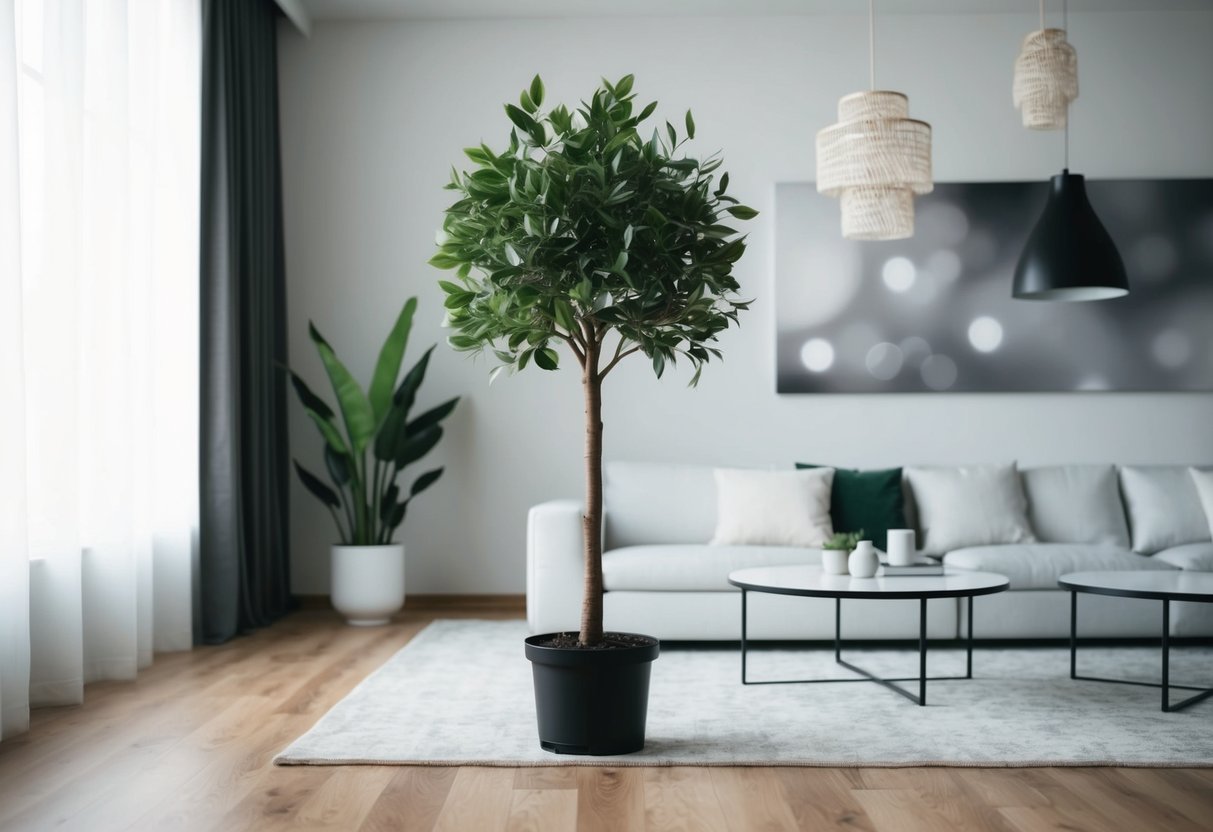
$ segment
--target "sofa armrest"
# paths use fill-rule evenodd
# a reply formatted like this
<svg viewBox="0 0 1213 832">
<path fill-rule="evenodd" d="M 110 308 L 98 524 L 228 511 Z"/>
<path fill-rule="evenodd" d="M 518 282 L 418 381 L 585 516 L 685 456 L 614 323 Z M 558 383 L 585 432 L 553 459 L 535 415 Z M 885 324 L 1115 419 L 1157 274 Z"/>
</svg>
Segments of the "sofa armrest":
<svg viewBox="0 0 1213 832">
<path fill-rule="evenodd" d="M 530 631 L 536 633 L 577 630 L 580 626 L 581 604 L 584 584 L 582 502 L 578 500 L 555 500 L 533 506 L 528 513 L 527 536 L 527 618 Z"/>
</svg>

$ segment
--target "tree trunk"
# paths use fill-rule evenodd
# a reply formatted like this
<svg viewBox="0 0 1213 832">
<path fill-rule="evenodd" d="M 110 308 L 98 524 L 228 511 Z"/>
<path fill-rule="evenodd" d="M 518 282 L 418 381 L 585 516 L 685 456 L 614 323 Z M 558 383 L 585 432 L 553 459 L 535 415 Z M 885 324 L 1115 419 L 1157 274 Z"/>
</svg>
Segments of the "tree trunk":
<svg viewBox="0 0 1213 832">
<path fill-rule="evenodd" d="M 583 369 L 583 385 L 585 400 L 585 461 L 586 495 L 583 519 L 584 553 L 584 591 L 579 642 L 583 647 L 601 643 L 603 634 L 602 537 L 602 457 L 601 380 L 598 370 L 600 346 L 594 342 L 587 345 Z"/>
</svg>

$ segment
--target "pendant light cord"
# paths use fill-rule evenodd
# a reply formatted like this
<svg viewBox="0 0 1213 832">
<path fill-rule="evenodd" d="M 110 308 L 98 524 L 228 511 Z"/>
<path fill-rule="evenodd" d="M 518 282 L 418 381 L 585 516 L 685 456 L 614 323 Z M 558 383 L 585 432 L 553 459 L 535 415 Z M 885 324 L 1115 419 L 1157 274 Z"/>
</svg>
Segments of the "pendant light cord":
<svg viewBox="0 0 1213 832">
<path fill-rule="evenodd" d="M 874 15 L 874 0 L 869 0 L 869 30 L 870 90 L 875 90 L 875 38 Z"/>
<path fill-rule="evenodd" d="M 1068 173 L 1069 161 L 1069 154 L 1070 136 L 1069 125 L 1070 121 L 1068 112 L 1071 101 L 1066 104 L 1066 118 L 1064 130 L 1064 165 L 1063 169 Z M 1063 30 L 1068 40 L 1068 0 L 1063 0 Z"/>
</svg>

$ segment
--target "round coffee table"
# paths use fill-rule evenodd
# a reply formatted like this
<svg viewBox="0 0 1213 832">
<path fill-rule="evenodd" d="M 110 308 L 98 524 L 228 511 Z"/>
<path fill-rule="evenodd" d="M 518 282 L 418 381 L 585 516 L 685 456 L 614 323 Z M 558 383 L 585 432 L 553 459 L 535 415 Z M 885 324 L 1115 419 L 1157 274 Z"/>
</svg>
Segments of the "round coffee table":
<svg viewBox="0 0 1213 832">
<path fill-rule="evenodd" d="M 973 597 L 1006 591 L 1009 578 L 994 573 L 951 571 L 939 576 L 909 576 L 858 578 L 828 574 L 816 566 L 789 566 L 748 568 L 729 573 L 729 583 L 741 588 L 741 679 L 743 684 L 797 684 L 870 681 L 880 684 L 904 696 L 919 705 L 926 705 L 926 681 L 972 679 L 973 622 Z M 835 599 L 835 631 L 834 648 L 835 662 L 864 677 L 860 679 L 806 679 L 749 681 L 746 674 L 747 642 L 747 593 L 752 592 Z M 841 602 L 845 599 L 914 599 L 920 601 L 919 650 L 919 673 L 917 677 L 882 678 L 841 658 Z M 927 600 L 938 598 L 968 598 L 968 628 L 965 676 L 927 677 Z M 918 695 L 894 683 L 905 681 L 918 681 Z"/>
<path fill-rule="evenodd" d="M 1075 679 L 1161 688 L 1161 711 L 1168 712 L 1181 710 L 1213 695 L 1213 688 L 1171 684 L 1169 668 L 1170 640 L 1170 602 L 1175 601 L 1213 603 L 1213 573 L 1188 571 L 1111 571 L 1062 574 L 1058 581 L 1059 585 L 1071 592 L 1070 678 Z M 1077 597 L 1081 593 L 1162 601 L 1161 642 L 1161 683 L 1082 676 L 1077 674 Z M 1170 688 L 1201 692 L 1175 704 L 1170 703 Z"/>
</svg>

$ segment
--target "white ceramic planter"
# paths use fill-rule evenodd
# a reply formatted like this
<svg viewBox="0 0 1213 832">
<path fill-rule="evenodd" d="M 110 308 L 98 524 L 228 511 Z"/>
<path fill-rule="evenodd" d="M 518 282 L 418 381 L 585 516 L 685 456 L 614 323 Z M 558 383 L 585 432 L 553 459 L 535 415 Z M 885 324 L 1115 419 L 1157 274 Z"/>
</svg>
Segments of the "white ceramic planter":
<svg viewBox="0 0 1213 832">
<path fill-rule="evenodd" d="M 331 598 L 334 608 L 347 618 L 349 624 L 357 626 L 369 626 L 385 624 L 404 605 L 405 577 L 404 545 L 400 543 L 374 546 L 352 546 L 334 545 L 331 549 Z"/>
</svg>

